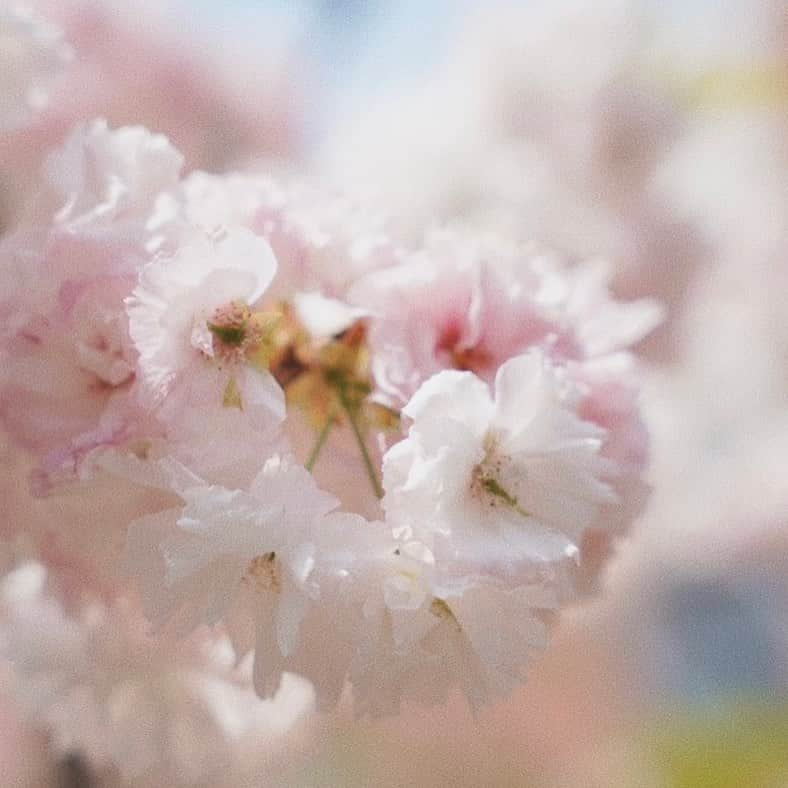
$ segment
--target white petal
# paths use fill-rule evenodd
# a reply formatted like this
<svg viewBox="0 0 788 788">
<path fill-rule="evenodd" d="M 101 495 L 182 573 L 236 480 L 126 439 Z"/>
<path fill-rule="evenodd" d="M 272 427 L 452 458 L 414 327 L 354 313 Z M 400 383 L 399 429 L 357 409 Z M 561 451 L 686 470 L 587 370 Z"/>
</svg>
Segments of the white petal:
<svg viewBox="0 0 788 788">
<path fill-rule="evenodd" d="M 300 626 L 312 602 L 302 589 L 284 579 L 276 614 L 276 628 L 277 644 L 283 657 L 289 657 L 295 649 L 297 644 Z"/>
<path fill-rule="evenodd" d="M 242 411 L 248 416 L 253 427 L 262 432 L 269 432 L 286 417 L 286 407 L 284 391 L 270 372 L 258 370 L 244 366 L 234 372 L 240 395 Z"/>
<path fill-rule="evenodd" d="M 423 384 L 403 409 L 403 413 L 416 422 L 426 422 L 437 417 L 450 418 L 465 425 L 477 435 L 483 435 L 489 424 L 493 409 L 493 405 L 488 386 L 472 373 L 453 370 L 447 370 L 434 375 Z"/>
</svg>

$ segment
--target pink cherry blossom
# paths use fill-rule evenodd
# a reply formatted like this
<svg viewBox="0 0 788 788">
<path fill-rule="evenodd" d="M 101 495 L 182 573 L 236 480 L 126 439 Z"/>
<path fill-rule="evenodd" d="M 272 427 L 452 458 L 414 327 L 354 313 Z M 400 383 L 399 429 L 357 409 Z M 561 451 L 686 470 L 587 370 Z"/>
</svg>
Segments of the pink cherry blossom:
<svg viewBox="0 0 788 788">
<path fill-rule="evenodd" d="M 20 298 L 14 320 L 19 326 L 4 339 L 4 366 L 0 378 L 0 409 L 5 426 L 16 440 L 45 458 L 40 480 L 45 489 L 50 484 L 46 480 L 65 471 L 76 472 L 81 457 L 99 445 L 113 444 L 127 439 L 136 429 L 132 422 L 140 418 L 129 405 L 129 392 L 135 380 L 135 354 L 128 337 L 123 301 L 135 281 L 122 269 L 137 257 L 135 251 L 66 234 L 53 234 L 33 261 L 38 275 L 60 284 L 49 297 L 43 289 L 35 293 L 38 303 L 24 304 L 29 292 Z M 82 275 L 69 269 L 71 259 L 105 264 L 105 272 Z"/>
<path fill-rule="evenodd" d="M 138 285 L 127 300 L 130 335 L 139 357 L 140 389 L 144 401 L 151 406 L 159 405 L 167 395 L 177 389 L 189 388 L 196 380 L 207 377 L 213 380 L 214 401 L 221 404 L 229 386 L 237 386 L 240 408 L 249 414 L 252 421 L 264 425 L 284 417 L 283 391 L 268 371 L 252 368 L 249 356 L 265 339 L 263 327 L 256 323 L 253 310 L 263 297 L 277 270 L 277 263 L 267 242 L 239 228 L 212 238 L 197 234 L 192 241 L 181 246 L 172 257 L 161 256 L 143 267 Z"/>
<path fill-rule="evenodd" d="M 486 384 L 470 372 L 444 371 L 432 377 L 420 388 L 402 412 L 412 421 L 407 438 L 394 446 L 384 458 L 385 510 L 392 522 L 410 526 L 417 533 L 448 538 L 461 556 L 465 538 L 472 544 L 490 539 L 506 541 L 513 553 L 547 561 L 558 561 L 574 552 L 573 542 L 594 522 L 601 506 L 616 499 L 603 479 L 607 463 L 600 455 L 605 431 L 576 415 L 577 397 L 556 369 L 537 351 L 508 360 L 497 372 L 494 400 Z"/>
<path fill-rule="evenodd" d="M 0 354 L 7 360 L 0 378 L 0 410 L 7 429 L 19 443 L 35 451 L 43 461 L 35 477 L 39 492 L 46 492 L 57 482 L 79 475 L 83 461 L 99 447 L 121 445 L 144 431 L 145 418 L 131 393 L 137 382 L 137 352 L 130 338 L 124 301 L 135 285 L 139 271 L 158 244 L 162 228 L 160 207 L 177 185 L 182 159 L 165 139 L 140 128 L 111 130 L 101 121 L 74 131 L 66 145 L 47 160 L 49 189 L 41 195 L 25 226 L 3 239 L 0 249 L 0 277 L 6 282 L 0 308 L 5 317 Z"/>
<path fill-rule="evenodd" d="M 627 347 L 650 331 L 660 319 L 660 309 L 648 299 L 626 305 L 613 300 L 606 287 L 609 275 L 604 266 L 594 261 L 570 270 L 549 255 L 527 247 L 477 239 L 455 230 L 431 233 L 423 249 L 392 268 L 373 272 L 353 289 L 350 299 L 372 310 L 370 340 L 375 352 L 373 370 L 382 398 L 401 406 L 428 376 L 442 369 L 469 369 L 490 382 L 504 360 L 537 346 L 559 361 L 582 360 Z"/>
</svg>

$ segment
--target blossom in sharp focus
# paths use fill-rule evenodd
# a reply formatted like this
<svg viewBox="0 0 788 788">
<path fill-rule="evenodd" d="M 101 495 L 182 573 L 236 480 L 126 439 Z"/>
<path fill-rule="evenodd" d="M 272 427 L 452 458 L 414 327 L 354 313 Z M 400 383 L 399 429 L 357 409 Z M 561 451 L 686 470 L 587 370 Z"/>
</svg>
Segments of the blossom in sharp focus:
<svg viewBox="0 0 788 788">
<path fill-rule="evenodd" d="M 263 424 L 284 417 L 283 392 L 259 355 L 264 352 L 268 327 L 265 315 L 254 311 L 276 274 L 277 264 L 269 245 L 248 231 L 238 228 L 211 238 L 199 234 L 178 249 L 172 257 L 163 256 L 151 262 L 142 270 L 139 283 L 127 301 L 130 334 L 139 356 L 140 387 L 144 398 L 153 405 L 160 403 L 175 387 L 188 387 L 194 379 L 207 376 L 215 380 L 215 402 L 238 407 Z"/>
<path fill-rule="evenodd" d="M 572 386 L 541 352 L 533 351 L 504 363 L 496 375 L 494 398 L 486 384 L 471 372 L 443 371 L 427 380 L 402 411 L 412 421 L 407 437 L 389 450 L 383 460 L 384 509 L 391 522 L 411 527 L 415 532 L 448 539 L 455 551 L 476 550 L 490 540 L 506 542 L 513 556 L 559 561 L 572 553 L 580 535 L 594 521 L 601 506 L 615 499 L 612 490 L 603 480 L 609 466 L 599 454 L 606 434 L 602 428 L 577 416 Z"/>
<path fill-rule="evenodd" d="M 8 131 L 24 125 L 36 111 L 40 110 L 46 105 L 50 85 L 71 58 L 71 50 L 62 39 L 62 32 L 22 3 L 4 2 L 0 7 L 0 131 Z"/>
</svg>

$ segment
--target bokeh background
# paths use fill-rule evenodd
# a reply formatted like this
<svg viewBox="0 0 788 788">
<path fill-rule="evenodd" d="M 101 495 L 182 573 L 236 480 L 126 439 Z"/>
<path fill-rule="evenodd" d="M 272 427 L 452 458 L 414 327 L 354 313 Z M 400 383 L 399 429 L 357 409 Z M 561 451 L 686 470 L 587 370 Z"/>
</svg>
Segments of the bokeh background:
<svg viewBox="0 0 788 788">
<path fill-rule="evenodd" d="M 632 534 L 618 546 L 592 596 L 565 614 L 552 644 L 517 695 L 473 718 L 458 698 L 443 709 L 406 708 L 398 719 L 358 723 L 344 713 L 314 722 L 268 763 L 256 786 L 485 786 L 769 788 L 788 786 L 788 99 L 788 7 L 779 0 L 534 0 L 519 3 L 494 0 L 183 0 L 172 5 L 52 0 L 49 6 L 82 56 L 91 89 L 76 100 L 63 85 L 45 119 L 17 145 L 17 152 L 56 139 L 70 123 L 101 111 L 114 124 L 136 122 L 170 134 L 191 167 L 225 172 L 241 165 L 272 172 L 306 171 L 364 196 L 391 214 L 404 238 L 433 222 L 459 221 L 551 244 L 572 258 L 602 255 L 614 265 L 616 290 L 623 296 L 655 295 L 665 304 L 667 320 L 643 345 L 644 407 L 652 432 L 651 497 Z M 39 753 L 34 743 L 0 756 L 9 769 L 3 785 L 23 785 Z M 23 191 L 27 167 L 9 142 L 6 170 Z M 8 710 L 6 730 L 23 724 Z"/>
</svg>

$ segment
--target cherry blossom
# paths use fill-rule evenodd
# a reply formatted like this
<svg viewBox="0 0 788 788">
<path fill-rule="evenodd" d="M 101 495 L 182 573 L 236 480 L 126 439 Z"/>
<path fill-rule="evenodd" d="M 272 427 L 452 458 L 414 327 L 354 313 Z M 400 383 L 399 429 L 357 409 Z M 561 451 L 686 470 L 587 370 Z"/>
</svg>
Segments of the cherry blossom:
<svg viewBox="0 0 788 788">
<path fill-rule="evenodd" d="M 506 541 L 514 556 L 527 555 L 548 561 L 561 559 L 574 550 L 573 545 L 586 527 L 592 524 L 602 504 L 613 501 L 612 489 L 602 480 L 607 464 L 600 454 L 605 430 L 577 416 L 575 392 L 557 369 L 537 350 L 507 361 L 496 374 L 494 399 L 484 382 L 470 372 L 444 371 L 427 380 L 402 411 L 412 421 L 407 438 L 391 448 L 384 458 L 384 508 L 393 522 L 409 526 L 416 532 L 449 537 L 455 550 L 463 551 L 463 539 L 482 542 L 492 538 Z"/>
<path fill-rule="evenodd" d="M 624 304 L 613 299 L 608 290 L 609 270 L 601 261 L 589 261 L 571 269 L 553 255 L 530 246 L 507 243 L 493 237 L 478 237 L 454 228 L 430 233 L 423 247 L 392 267 L 363 278 L 351 291 L 350 300 L 371 310 L 370 342 L 374 350 L 373 370 L 381 399 L 402 406 L 429 375 L 442 369 L 469 369 L 490 382 L 504 360 L 537 346 L 559 361 L 584 360 L 627 348 L 650 332 L 662 317 L 658 304 L 648 299 Z"/>
<path fill-rule="evenodd" d="M 141 394 L 154 406 L 176 387 L 188 387 L 196 377 L 208 376 L 215 379 L 215 402 L 229 401 L 246 410 L 259 422 L 285 415 L 281 388 L 254 355 L 264 353 L 267 327 L 265 317 L 253 312 L 274 277 L 277 264 L 268 244 L 247 231 L 238 229 L 212 238 L 198 235 L 190 242 L 180 247 L 172 257 L 161 256 L 144 267 L 140 275 L 140 282 L 127 301 L 130 335 L 139 356 Z"/>
<path fill-rule="evenodd" d="M 146 517 L 130 525 L 126 564 L 130 572 L 139 577 L 145 609 L 154 620 L 185 634 L 200 624 L 216 624 L 240 601 L 246 604 L 256 627 L 256 683 L 261 694 L 267 695 L 275 690 L 266 679 L 264 654 L 276 648 L 284 658 L 295 648 L 300 625 L 311 603 L 306 581 L 314 563 L 312 533 L 338 504 L 333 497 L 319 490 L 304 469 L 277 455 L 268 460 L 248 492 L 207 485 L 180 465 L 171 468 L 172 483 L 184 502 L 183 507 Z"/>
<path fill-rule="evenodd" d="M 112 130 L 99 121 L 74 132 L 67 145 L 48 159 L 50 189 L 42 193 L 27 222 L 0 242 L 0 276 L 5 284 L 0 309 L 4 316 L 1 352 L 6 361 L 0 380 L 0 411 L 7 429 L 23 444 L 38 453 L 43 461 L 36 480 L 40 491 L 47 491 L 57 480 L 78 474 L 85 458 L 100 446 L 121 444 L 145 431 L 145 417 L 132 394 L 137 378 L 137 353 L 129 336 L 124 300 L 133 289 L 142 265 L 149 260 L 162 227 L 158 219 L 161 200 L 177 185 L 182 159 L 165 139 L 140 128 Z"/>
</svg>

